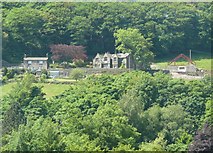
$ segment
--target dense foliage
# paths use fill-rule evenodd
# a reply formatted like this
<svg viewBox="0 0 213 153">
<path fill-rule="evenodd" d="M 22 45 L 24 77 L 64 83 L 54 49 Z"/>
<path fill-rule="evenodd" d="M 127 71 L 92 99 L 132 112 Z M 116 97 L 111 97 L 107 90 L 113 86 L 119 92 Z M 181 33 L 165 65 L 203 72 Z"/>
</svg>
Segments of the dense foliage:
<svg viewBox="0 0 213 153">
<path fill-rule="evenodd" d="M 115 150 L 113 151 L 126 150 L 157 151 L 182 151 L 187 150 L 192 141 L 196 131 L 206 123 L 210 121 L 210 103 L 212 92 L 210 79 L 206 78 L 202 80 L 186 81 L 177 79 L 173 79 L 168 75 L 158 72 L 153 75 L 140 71 L 134 71 L 116 75 L 104 75 L 98 76 L 92 75 L 70 86 L 70 89 L 52 99 L 46 100 L 40 88 L 33 85 L 34 79 L 31 75 L 26 75 L 22 81 L 16 86 L 10 94 L 2 99 L 1 118 L 3 125 L 3 134 L 1 151 L 40 151 L 49 151 L 53 150 L 62 151 L 78 151 L 87 150 L 91 151 L 106 150 Z M 195 140 L 194 144 L 199 143 L 202 147 L 201 141 L 197 141 L 199 135 Z"/>
<path fill-rule="evenodd" d="M 8 69 L 5 67 L 4 67 L 1 69 L 2 73 L 2 78 L 1 82 L 4 83 L 6 83 L 6 81 L 13 78 L 18 75 L 22 74 L 26 71 L 23 69 Z"/>
<path fill-rule="evenodd" d="M 139 30 L 137 29 L 128 28 L 127 30 L 120 29 L 114 34 L 115 38 L 116 46 L 117 46 L 116 49 L 117 50 L 120 52 L 126 53 L 130 53 L 132 55 L 133 61 L 133 65 L 136 70 L 136 68 L 141 69 L 148 69 L 150 65 L 153 60 L 154 56 L 150 49 L 152 45 L 147 39 L 145 39 L 143 35 L 141 35 Z"/>
<path fill-rule="evenodd" d="M 208 123 L 206 123 L 202 128 L 201 130 L 197 132 L 195 137 L 194 138 L 193 142 L 189 147 L 189 151 L 192 152 L 197 152 L 212 151 L 213 149 L 213 142 L 212 133 L 213 125 L 211 125 Z"/>
<path fill-rule="evenodd" d="M 10 62 L 21 62 L 24 53 L 33 56 L 44 56 L 47 52 L 51 52 L 49 46 L 52 44 L 64 44 L 69 45 L 84 46 L 89 56 L 93 56 L 98 52 L 114 52 L 116 47 L 114 34 L 120 29 L 124 29 L 125 30 L 129 28 L 138 29 L 141 35 L 153 44 L 150 49 L 156 56 L 164 56 L 168 53 L 186 53 L 189 49 L 201 51 L 204 53 L 210 51 L 211 43 L 211 25 L 212 21 L 211 14 L 211 3 L 124 3 L 49 3 L 20 3 L 2 2 L 3 24 L 2 23 L 3 32 L 3 59 Z"/>
</svg>

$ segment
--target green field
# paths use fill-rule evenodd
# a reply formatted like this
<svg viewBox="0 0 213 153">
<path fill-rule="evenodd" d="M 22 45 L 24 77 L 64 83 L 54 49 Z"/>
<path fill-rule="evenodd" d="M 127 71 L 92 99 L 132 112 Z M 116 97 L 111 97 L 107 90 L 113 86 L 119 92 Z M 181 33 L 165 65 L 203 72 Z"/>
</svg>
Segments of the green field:
<svg viewBox="0 0 213 153">
<path fill-rule="evenodd" d="M 60 94 L 64 91 L 68 89 L 69 89 L 70 85 L 66 84 L 57 84 L 41 83 L 36 83 L 37 86 L 42 86 L 42 91 L 46 94 L 45 96 L 46 98 L 50 98 L 52 97 Z M 7 95 L 11 90 L 15 84 L 14 81 L 13 83 L 9 83 L 2 86 L 0 86 L 0 91 L 2 91 L 0 95 L 0 99 L 5 95 Z"/>
<path fill-rule="evenodd" d="M 14 81 L 13 83 L 9 83 L 5 85 L 1 86 L 0 85 L 0 90 L 1 94 L 0 95 L 0 99 L 5 95 L 9 93 L 15 84 Z"/>
<path fill-rule="evenodd" d="M 193 61 L 196 63 L 197 68 L 198 68 L 210 71 L 212 69 L 211 67 L 212 59 L 200 59 L 202 60 L 197 60 Z M 159 68 L 166 69 L 168 65 L 168 62 L 159 62 L 155 63 Z M 178 61 L 177 60 L 176 65 L 185 65 L 188 63 L 184 61 Z"/>
<path fill-rule="evenodd" d="M 40 83 L 36 83 L 36 85 L 43 86 L 42 91 L 46 94 L 45 96 L 46 98 L 50 98 L 52 97 L 60 94 L 66 90 L 70 88 L 68 87 L 72 86 L 68 84 L 54 84 Z"/>
<path fill-rule="evenodd" d="M 77 81 L 69 78 L 57 78 L 55 79 L 47 79 L 48 82 L 66 82 L 75 83 Z"/>
</svg>

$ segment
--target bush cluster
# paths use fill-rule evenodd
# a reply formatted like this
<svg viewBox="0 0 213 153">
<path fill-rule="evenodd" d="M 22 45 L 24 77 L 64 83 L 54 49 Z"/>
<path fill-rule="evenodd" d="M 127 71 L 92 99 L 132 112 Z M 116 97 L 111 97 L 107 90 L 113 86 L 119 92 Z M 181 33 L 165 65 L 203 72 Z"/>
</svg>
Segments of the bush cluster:
<svg viewBox="0 0 213 153">
<path fill-rule="evenodd" d="M 210 136 L 210 130 L 209 126 L 204 126 L 204 131 L 200 131 L 194 139 L 197 130 L 203 126 L 203 122 L 209 121 L 211 117 L 210 111 L 211 106 L 210 102 L 212 93 L 211 82 L 208 77 L 201 80 L 186 81 L 179 79 L 172 79 L 171 76 L 159 72 L 152 75 L 148 73 L 140 71 L 134 71 L 116 75 L 109 75 L 105 74 L 98 76 L 92 75 L 80 81 L 78 81 L 63 93 L 48 100 L 45 99 L 41 89 L 33 85 L 34 79 L 30 73 L 21 81 L 17 85 L 9 95 L 3 98 L 2 112 L 0 115 L 5 131 L 2 138 L 3 145 L 0 149 L 2 151 L 70 151 L 134 151 L 186 151 L 190 147 L 190 151 L 202 149 L 206 151 L 212 148 Z M 77 68 L 77 74 L 83 74 Z M 191 147 L 188 146 L 192 143 Z"/>
<path fill-rule="evenodd" d="M 14 69 L 9 69 L 5 67 L 3 67 L 2 70 L 2 83 L 6 83 L 8 80 L 13 78 L 18 75 L 23 74 L 25 73 L 25 69 L 16 69 L 18 68 Z"/>
</svg>

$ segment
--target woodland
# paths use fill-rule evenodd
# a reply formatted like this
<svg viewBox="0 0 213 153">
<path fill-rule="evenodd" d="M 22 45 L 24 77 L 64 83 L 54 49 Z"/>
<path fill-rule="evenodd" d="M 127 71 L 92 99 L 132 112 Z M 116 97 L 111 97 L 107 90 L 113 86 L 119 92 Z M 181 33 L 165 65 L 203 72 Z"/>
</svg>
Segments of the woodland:
<svg viewBox="0 0 213 153">
<path fill-rule="evenodd" d="M 52 45 L 56 45 L 60 44 L 80 46 L 84 47 L 87 55 L 90 59 L 94 57 L 96 53 L 101 53 L 108 52 L 115 53 L 117 45 L 115 41 L 117 31 L 121 29 L 125 30 L 129 28 L 135 29 L 150 43 L 150 49 L 158 59 L 171 54 L 187 53 L 191 49 L 199 52 L 204 55 L 211 52 L 211 29 L 212 17 L 211 13 L 212 3 L 141 3 L 137 2 L 131 3 L 91 3 L 70 3 L 66 2 L 62 3 L 51 2 L 45 3 L 46 2 L 38 3 L 40 2 L 29 3 L 1 2 L 2 12 L 2 36 L 3 48 L 2 53 L 3 60 L 12 63 L 20 63 L 25 53 L 29 56 L 45 56 L 47 52 L 51 55 L 50 49 Z"/>
<path fill-rule="evenodd" d="M 209 151 L 213 149 L 212 142 L 212 90 L 210 77 L 206 77 L 201 80 L 196 80 L 188 81 L 180 79 L 173 79 L 167 74 L 159 72 L 152 75 L 142 71 L 133 71 L 115 75 L 104 74 L 99 76 L 91 75 L 84 79 L 78 81 L 61 94 L 55 96 L 49 99 L 46 99 L 41 89 L 42 87 L 35 86 L 36 78 L 31 74 L 25 74 L 23 80 L 18 82 L 9 93 L 2 98 L 1 112 L 0 117 L 2 125 L 1 130 L 2 135 L 1 140 L 2 144 L 1 151 L 101 151 L 132 151 L 136 150 L 143 151 Z"/>
</svg>

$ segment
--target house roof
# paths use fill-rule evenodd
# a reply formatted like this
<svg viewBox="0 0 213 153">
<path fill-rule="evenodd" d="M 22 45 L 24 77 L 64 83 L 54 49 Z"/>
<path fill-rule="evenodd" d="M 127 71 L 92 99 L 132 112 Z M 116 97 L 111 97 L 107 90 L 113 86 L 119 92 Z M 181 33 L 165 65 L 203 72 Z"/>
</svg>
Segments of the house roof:
<svg viewBox="0 0 213 153">
<path fill-rule="evenodd" d="M 38 60 L 43 61 L 41 60 L 45 61 L 48 60 L 48 57 L 25 57 L 24 59 L 25 61 L 32 60 L 33 61 L 34 60 Z"/>
<path fill-rule="evenodd" d="M 96 58 L 100 58 L 98 57 L 102 58 L 104 56 L 98 53 L 97 54 L 95 57 Z"/>
<path fill-rule="evenodd" d="M 114 54 L 111 54 L 107 52 L 108 53 L 106 53 L 102 56 L 106 57 L 110 57 Z"/>
<path fill-rule="evenodd" d="M 119 53 L 117 54 L 118 58 L 124 58 L 130 55 L 130 53 Z"/>
<path fill-rule="evenodd" d="M 171 64 L 176 62 L 179 58 L 182 58 L 186 60 L 187 61 L 189 61 L 187 62 L 195 65 L 195 62 L 190 59 L 190 58 L 183 54 L 179 54 L 178 56 L 173 59 L 173 60 L 168 63 L 168 65 L 172 65 Z"/>
<path fill-rule="evenodd" d="M 129 53 L 120 53 L 114 54 L 106 53 L 103 55 L 102 53 L 102 55 L 98 53 L 97 54 L 95 58 L 100 57 L 98 58 L 109 57 L 111 58 L 112 57 L 125 58 L 131 54 Z"/>
</svg>

